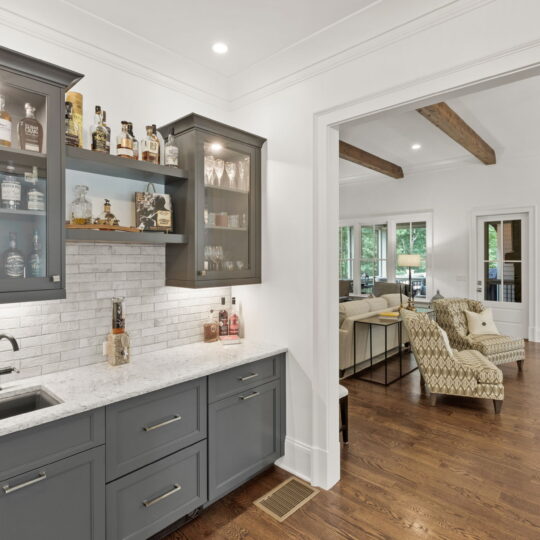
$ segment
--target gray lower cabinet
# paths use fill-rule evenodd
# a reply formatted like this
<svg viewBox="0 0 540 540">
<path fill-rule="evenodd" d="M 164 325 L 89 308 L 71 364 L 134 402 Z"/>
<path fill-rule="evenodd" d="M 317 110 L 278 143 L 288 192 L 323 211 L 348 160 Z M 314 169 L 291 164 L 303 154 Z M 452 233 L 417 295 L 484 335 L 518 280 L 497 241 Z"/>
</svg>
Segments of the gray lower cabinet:
<svg viewBox="0 0 540 540">
<path fill-rule="evenodd" d="M 0 538 L 9 540 L 105 540 L 105 481 L 104 448 L 102 446 L 75 455 L 0 482 Z"/>
<path fill-rule="evenodd" d="M 144 540 L 201 506 L 207 501 L 207 464 L 206 441 L 202 441 L 126 476 L 107 485 L 107 540 Z"/>
<path fill-rule="evenodd" d="M 208 419 L 209 469 L 209 501 L 211 502 L 231 491 L 274 462 L 282 455 L 282 446 L 281 381 L 277 380 L 240 393 L 209 405 Z"/>
</svg>

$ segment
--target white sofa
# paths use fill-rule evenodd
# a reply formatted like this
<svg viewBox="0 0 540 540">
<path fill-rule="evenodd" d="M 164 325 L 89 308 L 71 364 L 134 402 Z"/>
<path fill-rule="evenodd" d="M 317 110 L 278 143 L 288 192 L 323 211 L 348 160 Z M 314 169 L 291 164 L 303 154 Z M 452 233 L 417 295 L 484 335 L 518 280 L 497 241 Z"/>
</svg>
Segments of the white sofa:
<svg viewBox="0 0 540 540">
<path fill-rule="evenodd" d="M 398 309 L 400 305 L 400 293 L 383 295 L 379 297 L 362 299 L 354 301 L 340 303 L 339 307 L 340 325 L 339 333 L 340 343 L 340 371 L 342 375 L 347 373 L 354 365 L 353 347 L 354 343 L 353 337 L 354 321 L 371 317 L 385 311 L 393 311 Z M 369 365 L 370 352 L 369 337 L 369 325 L 356 325 L 356 357 L 357 369 Z M 384 359 L 384 328 L 380 328 L 373 328 L 372 333 L 374 362 Z M 395 351 L 398 347 L 398 325 L 393 325 L 388 328 L 388 352 Z M 406 342 L 405 328 L 403 327 L 402 343 Z"/>
</svg>

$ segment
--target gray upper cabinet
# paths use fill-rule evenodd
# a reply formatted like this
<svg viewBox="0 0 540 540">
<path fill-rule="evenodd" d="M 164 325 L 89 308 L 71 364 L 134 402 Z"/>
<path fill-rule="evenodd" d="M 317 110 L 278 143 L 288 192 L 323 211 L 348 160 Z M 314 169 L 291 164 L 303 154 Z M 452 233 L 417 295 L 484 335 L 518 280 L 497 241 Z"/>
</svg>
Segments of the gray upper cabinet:
<svg viewBox="0 0 540 540">
<path fill-rule="evenodd" d="M 83 76 L 4 48 L 0 48 L 0 111 L 0 303 L 64 298 L 64 92 Z"/>
<path fill-rule="evenodd" d="M 261 277 L 261 148 L 266 139 L 195 114 L 191 114 L 159 129 L 165 138 L 172 132 L 179 148 L 180 166 L 188 171 L 189 181 L 183 186 L 181 194 L 175 193 L 176 206 L 175 212 L 184 222 L 178 226 L 187 234 L 188 243 L 184 245 L 167 245 L 166 285 L 195 288 L 260 283 Z"/>
<path fill-rule="evenodd" d="M 12 478 L 3 479 L 0 484 L 0 538 L 7 540 L 105 540 L 105 493 L 104 448 L 99 447 L 58 461 Z"/>
</svg>

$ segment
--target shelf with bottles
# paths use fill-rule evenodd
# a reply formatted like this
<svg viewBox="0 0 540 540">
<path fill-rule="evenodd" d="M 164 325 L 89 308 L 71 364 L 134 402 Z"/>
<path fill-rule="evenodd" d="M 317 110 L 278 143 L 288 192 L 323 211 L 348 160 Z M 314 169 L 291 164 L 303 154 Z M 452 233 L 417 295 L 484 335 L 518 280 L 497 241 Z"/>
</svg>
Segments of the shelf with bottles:
<svg viewBox="0 0 540 540">
<path fill-rule="evenodd" d="M 0 246 L 2 246 L 1 256 L 0 279 L 19 279 L 40 278 L 45 276 L 45 256 L 43 252 L 41 243 L 43 235 L 41 231 L 45 228 L 32 225 L 24 227 L 17 227 L 16 224 L 10 223 L 9 226 L 0 226 L 0 230 L 4 231 L 8 231 L 5 237 L 0 238 Z"/>
<path fill-rule="evenodd" d="M 10 214 L 22 216 L 37 215 L 45 215 L 46 207 L 46 179 L 40 175 L 40 169 L 36 166 L 31 167 L 15 165 L 13 161 L 3 162 L 0 161 L 0 210 L 9 211 Z"/>
<path fill-rule="evenodd" d="M 46 123 L 47 101 L 46 96 L 17 87 L 3 84 L 0 91 L 0 148 L 24 154 L 28 152 L 43 155 L 46 148 Z"/>
</svg>

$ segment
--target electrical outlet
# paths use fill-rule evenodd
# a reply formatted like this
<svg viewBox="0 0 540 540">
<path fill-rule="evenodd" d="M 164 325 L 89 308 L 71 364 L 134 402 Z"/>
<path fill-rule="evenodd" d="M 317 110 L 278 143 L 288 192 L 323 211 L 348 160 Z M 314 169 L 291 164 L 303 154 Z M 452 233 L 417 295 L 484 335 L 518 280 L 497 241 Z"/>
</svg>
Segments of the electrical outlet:
<svg viewBox="0 0 540 540">
<path fill-rule="evenodd" d="M 103 356 L 107 356 L 107 341 L 106 341 L 102 343 L 102 354 Z"/>
</svg>

